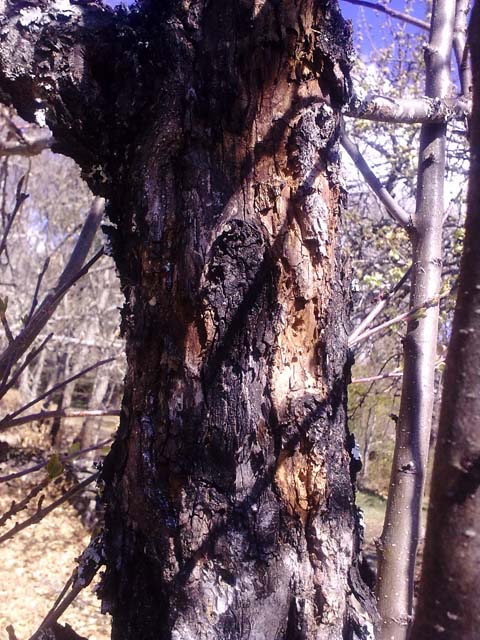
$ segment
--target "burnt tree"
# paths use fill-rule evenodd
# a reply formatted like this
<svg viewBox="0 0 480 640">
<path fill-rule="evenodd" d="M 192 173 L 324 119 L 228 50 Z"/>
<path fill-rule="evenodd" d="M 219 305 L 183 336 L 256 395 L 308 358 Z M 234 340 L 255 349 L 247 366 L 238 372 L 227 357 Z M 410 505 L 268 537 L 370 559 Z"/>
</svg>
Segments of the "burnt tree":
<svg viewBox="0 0 480 640">
<path fill-rule="evenodd" d="M 125 296 L 122 325 L 127 341 L 128 364 L 120 430 L 103 472 L 107 513 L 105 537 L 106 571 L 101 592 L 104 608 L 113 614 L 113 639 L 335 639 L 369 637 L 369 596 L 358 577 L 356 520 L 345 414 L 347 376 L 346 313 L 348 302 L 339 234 L 342 190 L 338 178 L 338 116 L 348 94 L 348 72 L 352 54 L 349 31 L 333 0 L 144 0 L 131 12 L 114 12 L 94 1 L 39 0 L 35 3 L 0 0 L 0 98 L 15 105 L 24 118 L 47 122 L 54 134 L 54 149 L 77 160 L 94 192 L 108 198 L 109 236 Z"/>
</svg>

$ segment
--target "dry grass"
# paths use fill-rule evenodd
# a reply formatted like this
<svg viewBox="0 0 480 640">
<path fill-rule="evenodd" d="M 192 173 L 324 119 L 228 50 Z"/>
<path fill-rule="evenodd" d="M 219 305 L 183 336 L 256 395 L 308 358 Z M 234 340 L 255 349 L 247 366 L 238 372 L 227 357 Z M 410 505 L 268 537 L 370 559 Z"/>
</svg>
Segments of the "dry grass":
<svg viewBox="0 0 480 640">
<path fill-rule="evenodd" d="M 7 638 L 6 626 L 13 625 L 18 640 L 28 640 L 42 621 L 76 566 L 75 560 L 89 543 L 90 533 L 82 525 L 79 515 L 72 505 L 64 503 L 47 516 L 39 523 L 26 529 L 0 545 L 0 639 Z M 54 451 L 47 445 L 49 425 L 26 425 L 0 434 L 0 440 L 8 442 L 9 457 L 0 464 L 0 475 L 6 475 L 34 465 L 38 460 L 39 453 L 46 457 Z M 76 600 L 60 619 L 60 623 L 68 622 L 77 633 L 92 640 L 107 640 L 110 636 L 110 617 L 100 614 L 100 603 L 94 592 L 94 586 L 90 586 L 81 593 Z M 47 471 L 43 470 L 0 485 L 0 516 L 9 509 L 13 500 L 18 501 L 25 497 L 32 487 L 47 477 Z M 59 496 L 72 484 L 62 476 L 58 481 L 51 481 L 45 492 L 44 507 Z M 0 534 L 5 533 L 15 522 L 23 520 L 36 511 L 38 496 L 31 505 L 0 528 Z M 7 413 L 17 408 L 18 400 L 9 392 L 0 404 L 1 413 Z M 104 427 L 110 436 L 114 429 L 115 423 Z M 61 451 L 69 449 L 65 441 Z"/>
<path fill-rule="evenodd" d="M 83 527 L 75 510 L 70 504 L 64 503 L 41 522 L 19 533 L 13 538 L 3 543 L 0 549 L 0 627 L 3 631 L 7 625 L 12 624 L 19 640 L 26 640 L 37 628 L 46 614 L 76 565 L 75 560 L 89 543 L 90 535 Z M 68 622 L 79 634 L 87 637 L 91 640 L 105 640 L 110 637 L 110 619 L 100 613 L 100 604 L 90 586 L 77 599 L 62 617 L 60 622 Z M 23 493 L 18 489 L 14 491 L 11 482 L 0 486 L 0 509 L 2 513 L 10 506 L 12 494 Z M 24 511 L 20 516 L 22 520 L 28 512 Z M 5 528 L 13 523 L 10 519 Z"/>
</svg>

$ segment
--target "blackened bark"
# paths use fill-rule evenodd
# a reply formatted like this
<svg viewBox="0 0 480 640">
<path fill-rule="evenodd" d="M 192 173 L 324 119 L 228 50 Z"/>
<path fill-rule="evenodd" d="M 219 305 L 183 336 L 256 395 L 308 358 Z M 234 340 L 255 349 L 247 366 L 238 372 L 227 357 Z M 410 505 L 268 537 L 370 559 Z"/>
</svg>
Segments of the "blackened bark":
<svg viewBox="0 0 480 640">
<path fill-rule="evenodd" d="M 480 225 L 479 205 L 480 195 L 480 48 L 478 37 L 480 30 L 480 5 L 476 2 L 470 25 L 470 37 L 474 82 L 474 98 L 471 126 L 471 162 L 465 240 L 452 333 L 447 359 L 438 437 L 435 455 L 420 594 L 414 625 L 411 636 L 412 640 L 456 639 L 473 640 L 479 635 L 480 615 L 477 599 L 480 588 L 480 371 L 480 256 L 479 247 Z"/>
<path fill-rule="evenodd" d="M 127 341 L 128 368 L 120 431 L 104 468 L 107 569 L 102 588 L 103 606 L 113 614 L 113 639 L 330 639 L 367 637 L 369 596 L 358 577 L 355 512 L 345 417 L 347 362 L 345 315 L 347 303 L 339 241 L 338 110 L 347 98 L 350 34 L 333 2 L 308 0 L 150 1 L 134 14 L 116 19 L 93 4 L 83 8 L 101 31 L 102 42 L 89 43 L 82 60 L 93 113 L 89 131 L 98 130 L 98 152 L 89 137 L 90 163 L 83 135 L 72 143 L 57 115 L 59 100 L 54 95 L 48 113 L 55 135 L 83 165 L 93 187 L 109 197 L 110 239 L 126 299 L 122 323 Z M 80 95 L 80 110 L 90 103 Z"/>
</svg>

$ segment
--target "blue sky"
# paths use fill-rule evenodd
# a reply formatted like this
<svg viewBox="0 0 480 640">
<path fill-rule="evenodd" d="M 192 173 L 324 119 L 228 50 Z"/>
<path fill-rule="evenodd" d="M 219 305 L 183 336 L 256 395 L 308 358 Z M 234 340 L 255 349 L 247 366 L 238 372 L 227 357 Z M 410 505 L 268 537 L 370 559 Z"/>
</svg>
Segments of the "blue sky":
<svg viewBox="0 0 480 640">
<path fill-rule="evenodd" d="M 364 21 L 369 27 L 373 38 L 378 38 L 378 45 L 382 45 L 382 38 L 386 36 L 389 40 L 389 32 L 384 28 L 389 22 L 394 26 L 400 26 L 411 32 L 419 32 L 418 27 L 408 25 L 399 20 L 390 17 L 383 13 L 378 12 L 369 8 L 353 5 L 344 0 L 340 0 L 339 2 L 342 13 L 345 18 L 351 20 L 353 24 L 355 44 L 361 53 L 368 53 L 370 49 L 370 45 L 368 39 L 363 39 L 361 42 L 355 37 L 356 31 L 355 27 Z M 423 20 L 426 20 L 426 14 L 427 2 L 424 0 L 413 0 L 413 8 L 411 15 Z M 406 0 L 391 0 L 388 4 L 389 7 L 400 12 L 405 12 Z M 424 32 L 427 40 L 427 33 Z"/>
<path fill-rule="evenodd" d="M 365 16 L 368 16 L 372 23 L 372 26 L 376 24 L 381 27 L 387 18 L 386 14 L 381 14 L 371 9 L 353 5 L 344 0 L 340 0 L 339 3 L 343 14 L 345 18 L 351 19 L 353 23 L 357 22 L 363 12 Z M 412 15 L 423 20 L 425 19 L 426 9 L 427 4 L 425 0 L 414 0 Z M 389 7 L 398 11 L 404 12 L 406 3 L 405 0 L 391 0 L 388 4 Z"/>
</svg>

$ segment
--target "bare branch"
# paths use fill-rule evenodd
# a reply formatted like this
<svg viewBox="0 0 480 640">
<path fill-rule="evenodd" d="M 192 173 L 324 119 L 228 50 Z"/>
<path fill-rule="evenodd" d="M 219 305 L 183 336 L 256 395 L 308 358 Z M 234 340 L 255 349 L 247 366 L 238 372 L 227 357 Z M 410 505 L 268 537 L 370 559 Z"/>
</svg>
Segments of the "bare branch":
<svg viewBox="0 0 480 640">
<path fill-rule="evenodd" d="M 4 251 L 5 251 L 8 237 L 10 231 L 16 216 L 24 202 L 28 198 L 28 194 L 22 192 L 22 189 L 25 178 L 25 175 L 19 181 L 17 185 L 16 195 L 16 199 L 14 207 L 12 212 L 8 218 L 4 231 L 3 236 L 0 242 L 0 257 Z"/>
<path fill-rule="evenodd" d="M 53 143 L 53 139 L 51 131 L 47 128 L 25 123 L 17 124 L 18 117 L 14 109 L 5 105 L 0 105 L 0 156 L 30 156 L 37 155 L 46 149 L 51 147 Z"/>
<path fill-rule="evenodd" d="M 375 376 L 371 376 L 362 378 L 353 378 L 349 384 L 354 384 L 367 383 L 374 382 L 386 379 L 397 378 L 402 378 L 404 372 L 397 370 L 384 374 L 380 374 Z M 440 359 L 434 364 L 435 368 L 437 368 L 445 363 L 445 359 Z"/>
<path fill-rule="evenodd" d="M 38 303 L 38 295 L 41 285 L 44 276 L 48 268 L 50 260 L 50 257 L 47 257 L 41 270 L 38 276 L 33 298 L 32 301 L 30 310 L 27 318 L 26 325 L 30 322 L 36 307 Z"/>
<path fill-rule="evenodd" d="M 353 340 L 348 342 L 349 348 L 360 342 L 395 324 L 414 318 L 417 314 L 419 318 L 421 311 L 433 306 L 437 306 L 441 296 L 436 296 L 422 304 L 415 307 L 403 313 L 398 315 L 391 319 L 382 323 L 363 333 L 356 336 Z"/>
<path fill-rule="evenodd" d="M 425 96 L 418 98 L 396 98 L 384 96 L 379 94 L 372 93 L 362 100 L 354 95 L 348 104 L 341 110 L 345 116 L 381 122 L 410 124 L 421 123 L 445 123 L 455 119 L 464 119 L 471 115 L 471 101 L 464 98 L 455 100 L 435 98 Z"/>
<path fill-rule="evenodd" d="M 392 298 L 401 288 L 409 278 L 411 273 L 411 267 L 410 267 L 392 289 L 383 295 L 381 299 L 364 319 L 350 335 L 348 339 L 349 346 L 351 345 L 355 339 L 367 329 L 367 328 L 385 307 Z"/>
<path fill-rule="evenodd" d="M 429 23 L 408 14 L 397 11 L 383 4 L 366 0 L 344 0 L 347 2 L 354 5 L 366 7 L 383 13 L 407 23 L 420 28 L 429 32 L 430 27 Z"/>
<path fill-rule="evenodd" d="M 0 526 L 4 526 L 8 520 L 16 515 L 21 511 L 27 508 L 30 502 L 49 484 L 51 479 L 48 477 L 43 480 L 38 484 L 31 489 L 25 498 L 18 502 L 13 501 L 9 510 L 1 515 L 0 520 Z"/>
<path fill-rule="evenodd" d="M 71 604 L 82 590 L 90 584 L 102 564 L 104 564 L 103 541 L 101 534 L 92 539 L 88 546 L 82 553 L 78 560 L 78 566 L 67 581 L 56 600 L 53 606 L 35 633 L 31 636 L 29 640 L 38 640 L 41 636 L 42 631 L 47 629 L 55 623 Z"/>
<path fill-rule="evenodd" d="M 49 464 L 49 460 L 46 461 L 14 473 L 4 476 L 0 476 L 0 483 L 8 482 L 41 470 Z M 111 443 L 114 439 L 110 438 L 97 444 L 80 450 L 65 456 L 61 456 L 59 460 L 62 464 L 70 460 L 81 456 L 87 453 L 101 449 Z"/>
<path fill-rule="evenodd" d="M 60 277 L 56 287 L 44 300 L 21 332 L 0 356 L 0 374 L 2 381 L 6 379 L 12 366 L 25 352 L 44 327 L 65 294 L 71 287 L 102 254 L 103 250 L 97 254 L 82 270 L 80 267 L 87 255 L 102 219 L 104 210 L 104 199 L 96 197 L 93 202 L 79 238 L 69 261 Z"/>
<path fill-rule="evenodd" d="M 42 342 L 39 346 L 31 351 L 26 357 L 24 361 L 15 371 L 12 375 L 8 383 L 0 385 L 0 399 L 5 395 L 10 388 L 12 388 L 22 373 L 28 366 L 39 354 L 45 347 L 52 337 L 54 333 L 50 333 Z"/>
<path fill-rule="evenodd" d="M 369 383 L 387 379 L 395 378 L 399 378 L 403 377 L 403 373 L 399 371 L 395 371 L 379 375 L 366 377 L 362 378 L 353 378 L 349 384 L 354 384 Z"/>
<path fill-rule="evenodd" d="M 8 343 L 12 343 L 14 340 L 14 338 L 9 325 L 5 312 L 1 311 L 0 312 L 0 319 L 6 335 Z"/>
<path fill-rule="evenodd" d="M 11 428 L 33 422 L 39 420 L 45 420 L 53 418 L 66 418 L 71 419 L 89 417 L 114 416 L 120 416 L 120 410 L 113 409 L 109 410 L 80 410 L 64 409 L 60 411 L 42 411 L 15 419 L 10 420 L 4 425 L 2 420 L 2 425 Z"/>
<path fill-rule="evenodd" d="M 12 419 L 19 415 L 32 406 L 63 387 L 93 370 L 115 360 L 115 356 L 107 359 L 99 361 L 67 379 L 60 382 L 47 390 L 40 395 L 11 414 L 7 414 L 0 422 L 0 432 L 4 431 L 10 428 Z"/>
<path fill-rule="evenodd" d="M 93 201 L 85 222 L 71 256 L 60 277 L 56 287 L 60 288 L 73 279 L 81 268 L 90 249 L 104 214 L 105 206 L 105 199 L 96 196 Z"/>
<path fill-rule="evenodd" d="M 395 200 L 383 186 L 368 165 L 355 143 L 349 137 L 342 126 L 340 137 L 340 142 L 351 158 L 363 176 L 367 183 L 385 207 L 392 219 L 403 227 L 409 229 L 413 227 L 413 222 L 412 218 Z"/>
<path fill-rule="evenodd" d="M 15 536 L 19 532 L 39 522 L 56 508 L 67 501 L 76 494 L 81 491 L 87 486 L 93 482 L 98 478 L 99 474 L 97 471 L 70 489 L 62 496 L 46 507 L 38 509 L 35 514 L 20 523 L 18 523 L 7 532 L 0 537 L 0 544 L 1 544 Z"/>
</svg>

